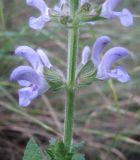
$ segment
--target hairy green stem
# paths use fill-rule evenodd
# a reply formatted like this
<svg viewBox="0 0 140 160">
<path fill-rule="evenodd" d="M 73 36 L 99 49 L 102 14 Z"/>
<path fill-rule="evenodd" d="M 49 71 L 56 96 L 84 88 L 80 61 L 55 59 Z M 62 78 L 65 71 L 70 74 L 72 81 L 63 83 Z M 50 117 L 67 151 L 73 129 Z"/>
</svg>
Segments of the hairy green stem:
<svg viewBox="0 0 140 160">
<path fill-rule="evenodd" d="M 77 28 L 74 28 L 69 30 L 69 45 L 68 62 L 67 80 L 67 88 L 66 93 L 67 98 L 66 99 L 65 114 L 64 137 L 64 142 L 67 147 L 70 147 L 72 139 L 73 133 L 73 120 L 74 110 L 75 92 L 75 87 L 74 89 L 75 84 L 75 80 L 76 64 L 77 55 L 78 41 L 79 33 Z"/>
<path fill-rule="evenodd" d="M 71 15 L 73 18 L 79 6 L 79 0 L 70 0 L 70 7 Z"/>
<path fill-rule="evenodd" d="M 79 34 L 79 30 L 76 24 L 74 24 L 72 28 L 69 28 L 68 35 L 68 55 L 67 72 L 67 79 L 66 96 L 65 113 L 64 130 L 64 142 L 65 146 L 67 146 L 70 150 L 71 142 L 72 144 L 73 130 L 74 109 L 75 95 L 75 78 L 76 68 L 77 56 L 78 44 Z M 79 5 L 79 0 L 70 0 L 71 17 L 72 17 L 74 21 L 74 17 L 77 10 Z"/>
</svg>

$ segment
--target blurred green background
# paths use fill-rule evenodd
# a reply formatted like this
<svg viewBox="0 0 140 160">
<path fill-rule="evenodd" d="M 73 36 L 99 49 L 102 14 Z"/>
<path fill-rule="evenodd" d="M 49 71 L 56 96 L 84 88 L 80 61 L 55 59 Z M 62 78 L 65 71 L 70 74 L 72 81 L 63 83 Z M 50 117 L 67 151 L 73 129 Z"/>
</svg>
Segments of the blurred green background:
<svg viewBox="0 0 140 160">
<path fill-rule="evenodd" d="M 126 67 L 131 76 L 131 81 L 125 84 L 114 81 L 102 82 L 94 82 L 91 86 L 82 89 L 77 92 L 76 100 L 75 113 L 74 138 L 74 142 L 80 142 L 81 140 L 85 142 L 82 152 L 84 152 L 87 160 L 140 160 L 140 0 L 124 0 L 118 8 L 122 9 L 124 7 L 129 8 L 135 17 L 133 26 L 129 28 L 125 28 L 121 26 L 118 20 L 101 22 L 94 26 L 88 25 L 80 30 L 79 50 L 78 57 L 80 62 L 81 51 L 84 45 L 92 45 L 97 37 L 101 35 L 107 35 L 111 37 L 113 42 L 111 47 L 120 45 L 129 49 L 131 53 L 130 57 L 117 63 Z M 52 63 L 60 68 L 66 74 L 67 44 L 67 30 L 64 26 L 52 23 L 48 24 L 42 31 L 35 31 L 29 28 L 28 23 L 28 17 L 39 14 L 36 10 L 26 5 L 24 0 L 0 0 L 0 160 L 21 160 L 26 143 L 30 137 L 34 137 L 39 145 L 43 148 L 48 144 L 50 137 L 54 137 L 61 138 L 63 131 L 64 109 L 64 103 L 65 97 L 63 91 L 57 92 L 48 92 L 34 101 L 28 108 L 22 108 L 18 106 L 18 95 L 17 93 L 18 85 L 9 81 L 9 76 L 12 70 L 17 66 L 25 63 L 25 61 L 18 57 L 14 56 L 14 51 L 17 46 L 22 45 L 28 45 L 34 48 L 41 48 L 46 51 Z M 58 2 L 55 0 L 46 0 L 49 7 L 51 7 Z"/>
</svg>

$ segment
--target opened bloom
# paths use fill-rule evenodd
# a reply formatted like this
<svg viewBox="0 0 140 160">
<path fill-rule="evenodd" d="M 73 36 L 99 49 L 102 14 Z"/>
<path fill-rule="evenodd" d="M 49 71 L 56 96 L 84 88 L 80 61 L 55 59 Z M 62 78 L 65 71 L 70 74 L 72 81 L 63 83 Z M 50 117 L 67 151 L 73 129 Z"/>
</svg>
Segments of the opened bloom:
<svg viewBox="0 0 140 160">
<path fill-rule="evenodd" d="M 86 46 L 83 50 L 82 55 L 82 59 L 81 63 L 84 65 L 88 62 L 90 58 L 89 58 L 90 56 L 93 63 L 97 70 L 96 78 L 100 80 L 107 80 L 111 78 L 115 79 L 121 82 L 126 82 L 130 80 L 130 77 L 126 70 L 123 67 L 119 66 L 118 66 L 113 69 L 112 68 L 113 66 L 118 60 L 128 56 L 128 50 L 122 47 L 114 47 L 108 50 L 101 59 L 101 54 L 102 52 L 105 48 L 111 41 L 111 39 L 107 36 L 102 36 L 97 39 L 92 48 L 92 49 L 91 53 L 90 50 L 88 46 Z M 91 54 L 88 53 L 90 52 Z"/>
<path fill-rule="evenodd" d="M 38 18 L 34 17 L 30 17 L 29 20 L 29 26 L 34 29 L 39 30 L 41 30 L 45 25 L 47 23 L 51 21 L 51 17 L 49 13 L 50 8 L 49 10 L 49 8 L 44 1 L 45 0 L 26 0 L 27 5 L 31 6 L 39 10 L 41 14 Z M 60 0 L 58 5 L 55 6 L 54 9 L 57 13 L 58 12 L 59 15 L 61 11 L 61 7 L 65 4 L 66 4 L 66 1 L 64 0 Z"/>
<path fill-rule="evenodd" d="M 117 17 L 119 18 L 122 25 L 127 27 L 132 25 L 133 23 L 133 16 L 129 10 L 125 8 L 120 12 L 114 11 L 114 10 L 121 0 L 105 0 L 105 1 L 102 6 L 101 15 L 103 17 L 111 20 L 112 19 L 113 19 Z"/>
<path fill-rule="evenodd" d="M 38 30 L 43 28 L 45 24 L 51 20 L 50 16 L 49 15 L 49 9 L 45 2 L 43 1 L 45 0 L 26 0 L 27 5 L 31 6 L 38 9 L 41 13 L 41 16 L 37 18 L 35 17 L 30 17 L 29 20 L 29 26 L 34 29 L 37 29 Z"/>
<path fill-rule="evenodd" d="M 45 54 L 41 49 L 39 49 L 36 51 L 35 51 L 31 48 L 27 46 L 20 46 L 16 48 L 15 53 L 18 56 L 20 56 L 26 59 L 31 65 L 32 66 L 20 66 L 14 69 L 12 73 L 11 72 L 10 80 L 15 81 L 17 81 L 19 85 L 19 86 L 23 87 L 18 90 L 19 96 L 19 105 L 25 107 L 29 105 L 32 101 L 34 99 L 48 90 L 48 84 L 45 79 L 43 73 L 43 68 L 45 67 L 49 68 L 52 66 L 48 58 Z"/>
</svg>

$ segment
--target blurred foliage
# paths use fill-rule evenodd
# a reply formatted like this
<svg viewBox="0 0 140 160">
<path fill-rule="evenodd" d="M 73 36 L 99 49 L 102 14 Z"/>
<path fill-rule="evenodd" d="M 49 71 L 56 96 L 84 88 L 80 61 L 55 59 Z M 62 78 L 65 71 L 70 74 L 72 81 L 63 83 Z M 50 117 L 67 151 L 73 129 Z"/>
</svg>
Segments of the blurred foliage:
<svg viewBox="0 0 140 160">
<path fill-rule="evenodd" d="M 105 34 L 111 37 L 113 42 L 112 46 L 120 45 L 130 49 L 130 57 L 118 63 L 124 65 L 129 72 L 132 78 L 130 82 L 126 84 L 122 84 L 115 81 L 110 82 L 95 82 L 90 86 L 86 88 L 83 88 L 77 92 L 77 98 L 75 110 L 75 119 L 74 140 L 76 141 L 83 140 L 85 143 L 83 152 L 86 153 L 86 160 L 136 160 L 140 159 L 140 73 L 140 27 L 140 0 L 125 0 L 119 8 L 121 9 L 125 6 L 131 10 L 135 17 L 135 23 L 133 27 L 129 28 L 125 28 L 121 26 L 118 20 L 101 22 L 94 26 L 88 25 L 80 29 L 79 54 L 79 60 L 80 62 L 81 51 L 84 45 L 92 45 L 97 37 L 103 34 Z M 5 160 L 20 160 L 27 141 L 31 136 L 35 137 L 38 143 L 42 145 L 42 149 L 46 145 L 51 137 L 61 138 L 62 136 L 64 115 L 64 99 L 65 97 L 63 91 L 59 92 L 50 92 L 34 101 L 30 107 L 26 108 L 19 108 L 18 103 L 17 90 L 18 86 L 13 83 L 9 82 L 9 75 L 14 68 L 19 65 L 25 63 L 21 58 L 14 56 L 14 50 L 16 46 L 23 45 L 28 45 L 34 48 L 41 48 L 46 51 L 53 64 L 57 66 L 66 74 L 67 44 L 67 31 L 62 25 L 58 26 L 58 24 L 49 24 L 41 31 L 34 31 L 28 27 L 28 18 L 33 15 L 37 15 L 36 10 L 26 5 L 24 0 L 0 0 L 0 159 Z M 47 0 L 49 6 L 52 6 L 57 2 L 53 0 Z"/>
</svg>

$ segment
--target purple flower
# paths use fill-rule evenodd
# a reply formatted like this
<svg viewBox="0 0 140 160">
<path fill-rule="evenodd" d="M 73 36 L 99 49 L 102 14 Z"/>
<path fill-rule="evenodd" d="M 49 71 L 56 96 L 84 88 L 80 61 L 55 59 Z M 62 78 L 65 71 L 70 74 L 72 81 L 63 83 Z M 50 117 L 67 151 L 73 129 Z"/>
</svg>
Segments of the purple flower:
<svg viewBox="0 0 140 160">
<path fill-rule="evenodd" d="M 24 87 L 20 89 L 19 90 L 19 105 L 25 107 L 29 105 L 32 101 L 34 99 L 48 90 L 48 84 L 45 79 L 43 73 L 43 68 L 44 66 L 48 68 L 49 68 L 52 66 L 50 62 L 44 52 L 41 50 L 40 49 L 36 52 L 31 48 L 27 46 L 20 46 L 16 48 L 15 53 L 18 56 L 20 56 L 24 58 L 30 63 L 32 67 L 28 66 L 20 66 L 14 69 L 12 73 L 11 72 L 10 80 L 15 81 L 17 81 L 21 87 Z"/>
<path fill-rule="evenodd" d="M 39 30 L 41 30 L 45 25 L 47 23 L 51 21 L 51 18 L 49 12 L 50 9 L 49 8 L 44 1 L 45 0 L 26 0 L 27 5 L 37 8 L 41 13 L 41 16 L 37 17 L 39 18 L 31 17 L 29 19 L 29 26 L 34 29 Z M 64 14 L 67 14 L 68 10 L 68 6 L 66 0 L 60 0 L 58 6 L 57 4 L 54 8 L 54 12 L 55 11 L 59 14 L 57 15 L 61 15 L 61 11 L 63 15 Z"/>
<path fill-rule="evenodd" d="M 97 67 L 98 68 L 97 71 L 97 78 L 101 80 L 106 80 L 110 78 L 112 78 L 116 79 L 121 82 L 126 82 L 130 80 L 130 77 L 124 68 L 119 66 L 112 70 L 110 69 L 114 63 L 118 60 L 127 56 L 128 56 L 128 50 L 122 47 L 116 47 L 112 48 L 107 51 L 102 59 L 102 60 Z"/>
<path fill-rule="evenodd" d="M 91 59 L 94 65 L 97 69 L 97 73 L 96 78 L 102 80 L 107 80 L 110 78 L 116 79 L 121 82 L 126 82 L 130 80 L 130 77 L 127 72 L 124 68 L 119 66 L 112 69 L 111 68 L 115 62 L 124 57 L 128 56 L 128 50 L 122 47 L 115 47 L 108 50 L 104 55 L 102 59 L 101 60 L 100 56 L 103 50 L 111 41 L 111 39 L 107 36 L 102 36 L 97 39 L 92 48 L 92 52 L 90 56 L 90 49 L 87 45 L 83 50 L 82 54 L 82 58 L 81 63 L 84 65 L 88 62 L 89 58 L 91 55 Z"/>
<path fill-rule="evenodd" d="M 122 25 L 127 27 L 133 25 L 133 16 L 129 10 L 125 8 L 120 12 L 118 12 L 114 11 L 114 10 L 121 0 L 107 0 L 103 3 L 101 13 L 101 16 L 106 18 L 109 19 L 113 19 L 117 17 L 119 18 Z"/>
<path fill-rule="evenodd" d="M 41 13 L 41 16 L 37 18 L 33 17 L 30 17 L 29 22 L 29 26 L 34 29 L 39 30 L 43 28 L 45 24 L 46 23 L 50 21 L 51 19 L 49 15 L 49 9 L 47 5 L 45 4 L 44 0 L 26 0 L 27 5 L 37 8 Z"/>
</svg>

